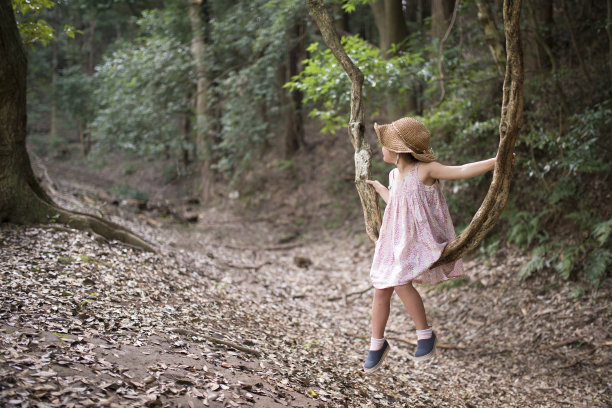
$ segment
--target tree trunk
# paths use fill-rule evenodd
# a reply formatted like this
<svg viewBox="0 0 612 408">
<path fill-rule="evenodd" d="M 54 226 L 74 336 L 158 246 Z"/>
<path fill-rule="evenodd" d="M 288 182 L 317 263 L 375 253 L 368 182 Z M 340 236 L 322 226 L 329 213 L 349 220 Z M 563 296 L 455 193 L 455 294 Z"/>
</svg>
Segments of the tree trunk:
<svg viewBox="0 0 612 408">
<path fill-rule="evenodd" d="M 606 28 L 609 44 L 609 53 L 608 60 L 610 72 L 611 85 L 612 83 L 612 0 L 607 0 L 607 11 Z"/>
<path fill-rule="evenodd" d="M 449 24 L 449 21 L 454 9 L 454 0 L 432 0 L 432 38 L 441 38 L 445 33 Z"/>
<path fill-rule="evenodd" d="M 447 245 L 439 259 L 431 268 L 459 259 L 479 245 L 487 234 L 495 225 L 504 208 L 508 198 L 512 173 L 512 157 L 515 143 L 518 137 L 522 123 L 523 105 L 523 82 L 524 76 L 520 27 L 520 16 L 522 0 L 504 0 L 503 7 L 504 28 L 506 43 L 506 67 L 503 90 L 501 116 L 499 129 L 500 133 L 500 141 L 492 183 L 481 206 L 466 229 L 453 241 Z"/>
<path fill-rule="evenodd" d="M 546 65 L 550 67 L 550 73 L 553 78 L 554 87 L 558 97 L 558 101 L 564 114 L 569 114 L 569 109 L 563 89 L 557 75 L 557 65 L 552 51 L 545 39 L 545 38 L 540 35 L 535 12 L 533 8 L 530 0 L 527 0 L 528 17 L 533 31 L 533 35 L 538 45 L 546 54 L 548 58 Z"/>
<path fill-rule="evenodd" d="M 402 7 L 402 0 L 375 0 L 370 3 L 375 19 L 375 23 L 380 37 L 379 45 L 383 58 L 390 58 L 388 52 L 393 44 L 398 44 L 405 40 L 408 34 L 407 28 Z"/>
<path fill-rule="evenodd" d="M 198 149 L 198 156 L 203 158 L 201 174 L 201 186 L 200 197 L 204 203 L 211 199 L 214 193 L 213 188 L 213 183 L 214 179 L 208 156 L 208 147 L 209 141 L 207 136 L 208 132 L 207 102 L 208 86 L 206 67 L 204 59 L 206 46 L 203 31 L 203 23 L 201 15 L 201 11 L 203 4 L 202 0 L 188 0 L 190 1 L 188 10 L 192 32 L 192 37 L 191 51 L 196 69 L 197 83 L 197 88 L 195 98 L 196 124 L 196 142 Z"/>
<path fill-rule="evenodd" d="M 375 0 L 370 3 L 375 18 L 375 22 L 379 35 L 379 46 L 382 58 L 389 59 L 394 55 L 391 51 L 393 44 L 400 44 L 407 38 L 408 32 L 402 6 L 402 0 Z M 415 92 L 409 92 L 404 94 L 404 99 L 399 99 L 397 94 L 388 96 L 387 107 L 388 113 L 391 118 L 396 118 L 400 116 L 404 116 L 407 112 L 415 112 L 417 109 L 417 98 Z"/>
<path fill-rule="evenodd" d="M 88 66 L 88 71 L 89 75 L 94 75 L 95 62 L 94 59 L 94 48 L 95 44 L 94 37 L 96 25 L 95 13 L 90 22 L 90 32 L 89 43 Z"/>
<path fill-rule="evenodd" d="M 303 96 L 302 92 L 298 90 L 290 91 L 287 89 L 282 89 L 282 98 L 287 101 L 287 107 L 285 115 L 286 121 L 284 157 L 287 158 L 291 157 L 298 149 L 304 146 L 304 130 L 302 110 L 302 102 Z M 289 43 L 295 43 L 288 52 L 285 73 L 285 83 L 294 76 L 299 74 L 301 63 L 306 57 L 306 51 L 305 24 L 301 21 L 296 23 L 292 31 Z"/>
<path fill-rule="evenodd" d="M 147 250 L 155 251 L 151 245 L 121 226 L 91 215 L 68 211 L 57 206 L 41 187 L 34 175 L 26 147 L 26 83 L 27 61 L 25 51 L 16 24 L 12 6 L 10 0 L 0 0 L 0 75 L 0 222 L 11 222 L 25 224 L 58 222 L 67 224 L 71 227 L 91 232 L 109 239 L 116 239 Z"/>
<path fill-rule="evenodd" d="M 500 74 L 504 73 L 505 63 L 505 53 L 503 37 L 496 26 L 491 9 L 490 4 L 487 0 L 476 0 L 476 4 L 478 8 L 478 20 L 484 32 L 484 37 L 485 41 L 488 45 L 499 73 Z"/>
<path fill-rule="evenodd" d="M 567 7 L 566 0 L 561 0 L 562 11 L 573 49 L 575 53 L 584 76 L 587 80 L 590 87 L 592 87 L 592 80 L 588 70 L 585 64 L 581 54 L 571 24 Z"/>
<path fill-rule="evenodd" d="M 57 138 L 57 109 L 56 98 L 52 92 L 51 97 L 50 122 L 49 141 L 55 142 Z M 51 70 L 51 83 L 52 89 L 55 89 L 56 84 L 57 80 L 58 60 L 58 47 L 56 42 L 53 42 L 53 48 Z"/>
<path fill-rule="evenodd" d="M 367 234 L 374 243 L 377 239 L 381 224 L 381 218 L 377 195 L 373 187 L 365 183 L 371 176 L 371 149 L 364 136 L 364 112 L 361 98 L 364 78 L 363 73 L 353 63 L 346 53 L 341 44 L 340 39 L 334 27 L 333 22 L 324 5 L 322 0 L 305 0 L 316 23 L 320 29 L 323 39 L 351 80 L 351 111 L 348 129 L 349 137 L 354 148 L 355 172 L 355 184 L 360 197 L 363 210 Z"/>
</svg>

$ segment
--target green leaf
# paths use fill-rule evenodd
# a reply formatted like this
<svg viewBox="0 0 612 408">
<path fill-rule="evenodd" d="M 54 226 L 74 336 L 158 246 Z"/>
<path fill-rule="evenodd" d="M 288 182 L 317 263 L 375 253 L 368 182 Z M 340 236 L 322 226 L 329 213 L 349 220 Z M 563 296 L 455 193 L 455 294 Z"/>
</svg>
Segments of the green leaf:
<svg viewBox="0 0 612 408">
<path fill-rule="evenodd" d="M 609 267 L 612 263 L 612 253 L 606 249 L 598 248 L 592 252 L 587 260 L 585 267 L 587 276 L 596 289 L 597 289 L 607 274 Z"/>
<path fill-rule="evenodd" d="M 593 230 L 592 234 L 599 244 L 600 248 L 605 245 L 609 237 L 612 232 L 612 217 L 609 220 L 596 224 Z"/>
<path fill-rule="evenodd" d="M 540 271 L 546 266 L 546 257 L 547 245 L 543 245 L 535 248 L 531 253 L 531 258 L 529 262 L 523 266 L 519 272 L 519 278 L 524 279 L 530 276 L 533 272 Z"/>
</svg>

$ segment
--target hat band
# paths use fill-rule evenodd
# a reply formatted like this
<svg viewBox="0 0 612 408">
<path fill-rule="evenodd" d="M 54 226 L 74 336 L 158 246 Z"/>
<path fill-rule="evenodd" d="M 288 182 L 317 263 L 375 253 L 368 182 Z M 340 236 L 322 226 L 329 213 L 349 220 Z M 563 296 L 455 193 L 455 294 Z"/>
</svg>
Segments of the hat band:
<svg viewBox="0 0 612 408">
<path fill-rule="evenodd" d="M 396 123 L 391 123 L 392 128 L 393 128 L 398 135 L 400 140 L 409 148 L 415 152 L 417 154 L 423 154 L 429 149 L 420 150 L 416 148 L 405 140 L 400 132 L 397 128 L 395 124 Z"/>
</svg>

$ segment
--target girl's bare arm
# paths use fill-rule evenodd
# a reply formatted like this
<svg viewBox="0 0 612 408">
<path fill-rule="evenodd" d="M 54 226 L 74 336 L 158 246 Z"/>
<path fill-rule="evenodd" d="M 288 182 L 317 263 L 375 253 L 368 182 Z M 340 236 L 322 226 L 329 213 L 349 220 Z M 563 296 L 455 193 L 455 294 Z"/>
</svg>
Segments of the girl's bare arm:
<svg viewBox="0 0 612 408">
<path fill-rule="evenodd" d="M 493 169 L 497 158 L 492 158 L 485 160 L 466 164 L 459 166 L 448 166 L 435 162 L 428 163 L 424 166 L 425 174 L 423 175 L 425 179 L 424 182 L 429 181 L 433 182 L 433 180 L 438 179 L 446 180 L 467 179 L 480 175 Z"/>
</svg>

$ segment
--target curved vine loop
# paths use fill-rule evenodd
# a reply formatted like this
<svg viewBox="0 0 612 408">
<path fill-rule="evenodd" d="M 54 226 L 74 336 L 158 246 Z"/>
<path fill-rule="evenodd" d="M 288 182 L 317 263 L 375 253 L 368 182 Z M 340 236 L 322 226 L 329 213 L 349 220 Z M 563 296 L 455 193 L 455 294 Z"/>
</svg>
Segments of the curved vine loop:
<svg viewBox="0 0 612 408">
<path fill-rule="evenodd" d="M 523 61 L 520 32 L 520 15 L 522 0 L 504 0 L 503 5 L 504 31 L 506 43 L 506 69 L 503 88 L 501 116 L 499 128 L 500 140 L 492 183 L 482 204 L 467 228 L 453 241 L 449 243 L 433 267 L 457 260 L 479 245 L 498 220 L 507 202 L 512 174 L 512 157 L 514 148 L 522 123 L 523 101 Z M 371 154 L 369 146 L 364 140 L 363 107 L 361 100 L 361 92 L 364 78 L 362 73 L 349 58 L 342 46 L 331 19 L 321 0 L 305 0 L 321 32 L 323 39 L 352 81 L 351 94 L 351 116 L 349 124 L 349 134 L 355 150 L 355 162 L 356 168 L 355 183 L 361 199 L 368 235 L 373 242 L 377 239 L 381 223 L 377 197 L 374 190 L 364 182 L 370 175 L 370 166 Z"/>
<path fill-rule="evenodd" d="M 503 8 L 504 31 L 506 43 L 506 67 L 503 88 L 501 115 L 499 128 L 500 140 L 493 178 L 486 197 L 467 228 L 453 241 L 447 245 L 440 257 L 433 267 L 457 260 L 478 246 L 497 222 L 504 208 L 508 198 L 512 174 L 512 156 L 522 123 L 523 105 L 523 81 L 524 77 L 523 60 L 520 31 L 520 16 L 522 0 L 504 0 Z"/>
</svg>

